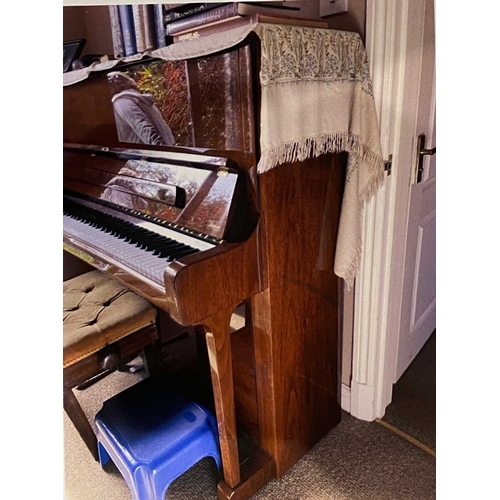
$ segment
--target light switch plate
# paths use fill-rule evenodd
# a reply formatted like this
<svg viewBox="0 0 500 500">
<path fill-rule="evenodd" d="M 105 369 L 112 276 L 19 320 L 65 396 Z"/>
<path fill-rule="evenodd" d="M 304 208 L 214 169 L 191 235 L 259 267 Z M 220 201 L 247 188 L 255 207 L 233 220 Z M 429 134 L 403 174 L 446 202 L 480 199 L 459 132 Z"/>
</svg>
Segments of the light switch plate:
<svg viewBox="0 0 500 500">
<path fill-rule="evenodd" d="M 326 17 L 331 15 L 349 11 L 348 10 L 348 0 L 320 0 L 320 17 Z"/>
</svg>

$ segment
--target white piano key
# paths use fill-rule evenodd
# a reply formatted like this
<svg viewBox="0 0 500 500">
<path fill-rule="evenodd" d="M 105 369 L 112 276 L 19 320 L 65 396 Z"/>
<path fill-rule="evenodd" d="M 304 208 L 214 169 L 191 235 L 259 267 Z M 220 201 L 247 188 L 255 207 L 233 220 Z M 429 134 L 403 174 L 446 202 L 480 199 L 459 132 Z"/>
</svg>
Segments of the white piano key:
<svg viewBox="0 0 500 500">
<path fill-rule="evenodd" d="M 137 226 L 148 230 L 160 235 L 168 237 L 181 243 L 183 243 L 199 250 L 206 250 L 215 246 L 214 244 L 190 236 L 185 234 L 132 216 L 112 209 L 88 200 L 84 200 L 68 196 L 66 197 L 80 204 L 97 210 L 103 213 L 120 218 Z"/>
<path fill-rule="evenodd" d="M 91 246 L 104 253 L 157 283 L 163 286 L 163 273 L 168 263 L 166 258 L 161 258 L 156 256 L 151 252 L 139 249 L 135 246 L 93 227 L 69 217 L 63 216 L 64 230 L 67 235 L 75 238 Z"/>
</svg>

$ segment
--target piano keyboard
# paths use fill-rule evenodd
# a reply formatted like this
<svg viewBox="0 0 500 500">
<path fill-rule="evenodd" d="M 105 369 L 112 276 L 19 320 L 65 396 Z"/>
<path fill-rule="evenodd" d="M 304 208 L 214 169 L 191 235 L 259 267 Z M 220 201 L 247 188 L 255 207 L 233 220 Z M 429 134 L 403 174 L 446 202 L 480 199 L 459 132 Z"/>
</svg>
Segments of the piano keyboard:
<svg viewBox="0 0 500 500">
<path fill-rule="evenodd" d="M 64 231 L 67 236 L 74 238 L 96 249 L 134 271 L 160 285 L 164 285 L 163 273 L 169 263 L 187 255 L 211 248 L 215 245 L 138 218 L 116 211 L 111 208 L 99 205 L 87 200 L 76 200 L 65 196 L 64 201 L 63 217 Z"/>
</svg>

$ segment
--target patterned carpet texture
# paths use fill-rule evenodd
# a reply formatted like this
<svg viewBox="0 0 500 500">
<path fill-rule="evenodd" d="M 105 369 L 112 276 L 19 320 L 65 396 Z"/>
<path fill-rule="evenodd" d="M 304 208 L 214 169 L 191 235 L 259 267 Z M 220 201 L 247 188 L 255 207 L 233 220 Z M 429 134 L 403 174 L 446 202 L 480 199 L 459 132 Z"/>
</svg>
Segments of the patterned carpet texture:
<svg viewBox="0 0 500 500">
<path fill-rule="evenodd" d="M 410 366 L 394 386 L 391 403 L 387 408 L 383 420 L 414 438 L 436 452 L 436 332 L 434 332 L 424 346 Z"/>
<path fill-rule="evenodd" d="M 433 456 L 377 423 L 361 421 L 344 412 L 341 423 L 326 436 L 290 470 L 282 478 L 273 480 L 254 496 L 255 500 L 412 500 L 433 500 L 436 496 L 436 464 Z M 127 485 L 114 465 L 110 463 L 103 469 L 93 459 L 81 440 L 69 419 L 64 413 L 64 478 L 65 500 L 131 500 Z M 216 500 L 217 471 L 210 459 L 204 459 L 176 480 L 168 490 L 168 500 Z M 83 391 L 74 391 L 87 415 L 91 417 L 100 409 L 102 401 L 138 381 L 141 373 L 132 374 L 116 372 Z"/>
</svg>

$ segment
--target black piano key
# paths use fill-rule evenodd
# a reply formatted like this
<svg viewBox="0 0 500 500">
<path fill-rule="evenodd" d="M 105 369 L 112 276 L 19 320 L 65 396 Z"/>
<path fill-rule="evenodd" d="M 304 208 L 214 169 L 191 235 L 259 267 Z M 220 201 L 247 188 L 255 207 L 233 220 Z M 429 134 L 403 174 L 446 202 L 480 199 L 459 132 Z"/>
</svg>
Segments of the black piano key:
<svg viewBox="0 0 500 500">
<path fill-rule="evenodd" d="M 151 252 L 156 256 L 172 261 L 200 250 L 179 242 L 174 239 L 161 235 L 123 220 L 119 218 L 79 204 L 68 200 L 64 200 L 64 208 L 63 213 L 82 222 L 90 226 L 103 231 L 136 247 L 146 252 Z"/>
<path fill-rule="evenodd" d="M 154 251 L 153 254 L 162 257 L 166 257 L 176 251 L 185 248 L 185 245 L 181 243 L 177 242 L 172 242 L 163 244 L 157 246 Z"/>
<path fill-rule="evenodd" d="M 160 245 L 168 243 L 174 241 L 169 238 L 159 235 L 148 235 L 142 238 L 140 243 L 138 244 L 139 248 L 146 249 L 154 252 Z"/>
<path fill-rule="evenodd" d="M 181 258 L 196 252 L 197 250 L 191 247 L 187 246 L 185 247 L 187 248 L 177 250 L 173 252 L 167 257 L 167 261 L 171 262 L 171 261 L 180 259 Z"/>
</svg>

